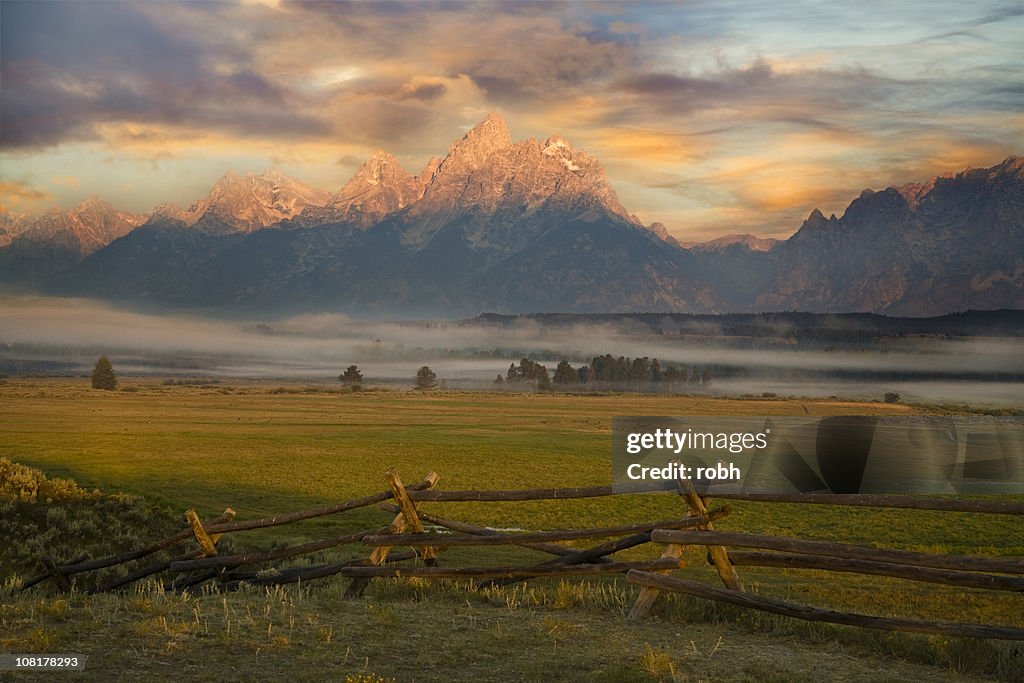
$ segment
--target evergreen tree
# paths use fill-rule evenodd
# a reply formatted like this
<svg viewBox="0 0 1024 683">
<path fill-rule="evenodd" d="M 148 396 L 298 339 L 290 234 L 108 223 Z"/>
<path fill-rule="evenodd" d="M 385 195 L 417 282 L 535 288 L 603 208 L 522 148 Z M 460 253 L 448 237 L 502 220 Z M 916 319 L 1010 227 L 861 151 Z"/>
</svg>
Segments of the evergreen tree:
<svg viewBox="0 0 1024 683">
<path fill-rule="evenodd" d="M 354 386 L 357 385 L 361 385 L 363 380 L 363 376 L 356 365 L 350 365 L 343 373 L 339 375 L 338 379 L 345 384 Z"/>
<path fill-rule="evenodd" d="M 91 378 L 92 388 L 106 390 L 115 390 L 117 386 L 117 380 L 110 360 L 104 355 L 98 359 L 92 372 Z"/>
<path fill-rule="evenodd" d="M 535 381 L 535 386 L 537 390 L 544 391 L 550 389 L 551 381 L 546 366 L 535 364 L 535 368 L 533 377 Z"/>
<path fill-rule="evenodd" d="M 564 385 L 576 384 L 579 383 L 579 376 L 577 372 L 567 360 L 563 359 L 558 363 L 552 380 L 555 384 Z"/>
<path fill-rule="evenodd" d="M 414 387 L 421 390 L 431 389 L 435 387 L 437 383 L 437 376 L 431 369 L 429 366 L 423 366 L 418 370 Z"/>
</svg>

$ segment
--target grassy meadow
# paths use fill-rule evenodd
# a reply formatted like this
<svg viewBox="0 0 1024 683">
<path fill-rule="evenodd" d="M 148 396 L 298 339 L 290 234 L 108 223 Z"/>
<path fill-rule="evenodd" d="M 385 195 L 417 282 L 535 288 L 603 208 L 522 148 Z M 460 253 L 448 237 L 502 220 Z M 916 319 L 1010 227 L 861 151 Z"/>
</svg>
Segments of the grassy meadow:
<svg viewBox="0 0 1024 683">
<path fill-rule="evenodd" d="M 141 543 L 178 528 L 181 512 L 192 507 L 208 519 L 231 506 L 244 519 L 288 512 L 385 490 L 383 471 L 395 466 L 408 485 L 435 469 L 444 489 L 596 485 L 609 483 L 611 417 L 619 415 L 811 415 L 909 413 L 923 409 L 894 404 L 782 399 L 734 400 L 697 396 L 497 394 L 445 392 L 345 391 L 337 387 L 248 383 L 181 386 L 128 378 L 116 392 L 90 390 L 87 379 L 9 379 L 0 384 L 0 457 L 73 481 L 84 491 L 58 499 L 0 503 L 9 526 L 0 527 L 11 542 L 0 553 L 0 577 L 9 587 L 38 571 L 33 555 L 42 545 L 61 562 L 88 551 L 95 556 Z M 637 589 L 620 578 L 544 581 L 482 591 L 452 582 L 378 580 L 362 600 L 342 600 L 346 581 L 335 577 L 296 587 L 194 595 L 164 594 L 154 582 L 111 595 L 54 595 L 49 587 L 0 595 L 0 652 L 89 654 L 89 671 L 68 679 L 249 680 L 287 675 L 296 680 L 611 680 L 1024 680 L 1024 650 L 1017 644 L 874 632 L 805 623 L 679 597 L 666 598 L 653 617 L 639 624 L 624 620 Z M 1024 555 L 1024 536 L 1018 520 L 997 516 L 733 502 L 734 513 L 716 528 L 827 539 L 917 550 L 996 555 Z M 1022 596 L 844 574 L 740 567 L 747 589 L 804 604 L 877 614 L 1024 626 Z M 557 529 L 659 519 L 685 515 L 685 506 L 673 495 L 643 495 L 555 502 L 424 504 L 438 515 L 504 528 Z M 387 523 L 392 515 L 370 508 L 227 538 L 233 549 L 291 544 Z M 469 548 L 444 552 L 441 563 L 497 565 L 544 559 L 527 550 Z M 689 550 L 682 576 L 718 582 L 701 551 Z M 302 561 L 319 562 L 365 554 L 366 548 L 351 546 Z M 626 559 L 649 559 L 658 551 L 649 545 L 623 554 Z"/>
</svg>

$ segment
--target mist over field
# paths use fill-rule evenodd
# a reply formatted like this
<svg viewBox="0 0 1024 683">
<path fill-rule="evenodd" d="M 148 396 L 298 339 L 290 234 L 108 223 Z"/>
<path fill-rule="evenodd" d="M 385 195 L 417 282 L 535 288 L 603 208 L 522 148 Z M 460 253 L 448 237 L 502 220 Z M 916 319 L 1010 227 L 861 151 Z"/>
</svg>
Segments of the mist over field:
<svg viewBox="0 0 1024 683">
<path fill-rule="evenodd" d="M 86 374 L 99 354 L 109 355 L 120 375 L 178 376 L 184 378 L 243 378 L 333 382 L 350 363 L 358 365 L 368 383 L 409 387 L 418 367 L 427 363 L 452 388 L 491 388 L 496 375 L 504 375 L 510 364 L 526 356 L 553 369 L 563 357 L 578 367 L 601 355 L 657 358 L 664 368 L 671 365 L 712 370 L 715 378 L 709 392 L 718 395 L 763 395 L 880 399 L 886 391 L 900 392 L 904 400 L 950 402 L 1005 406 L 1020 406 L 1024 373 L 1024 340 L 1020 337 L 949 337 L 942 335 L 864 338 L 838 348 L 819 341 L 797 339 L 775 327 L 769 335 L 742 338 L 723 336 L 719 325 L 705 321 L 679 335 L 660 333 L 631 319 L 555 324 L 524 317 L 496 323 L 485 318 L 459 321 L 360 321 L 337 314 L 302 315 L 281 320 L 228 321 L 183 314 L 158 314 L 125 310 L 94 300 L 32 297 L 0 297 L 0 371 L 9 374 Z M 633 386 L 622 389 L 647 390 L 655 387 Z"/>
</svg>

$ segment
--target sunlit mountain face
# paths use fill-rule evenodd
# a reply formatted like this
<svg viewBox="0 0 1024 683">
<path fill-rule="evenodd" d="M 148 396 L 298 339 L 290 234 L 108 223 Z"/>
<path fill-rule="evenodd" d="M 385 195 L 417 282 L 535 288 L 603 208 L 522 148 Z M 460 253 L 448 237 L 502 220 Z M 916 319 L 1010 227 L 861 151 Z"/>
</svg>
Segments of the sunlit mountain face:
<svg viewBox="0 0 1024 683">
<path fill-rule="evenodd" d="M 938 315 L 958 310 L 1012 308 L 1024 305 L 1020 243 L 1024 245 L 1024 161 L 1014 156 L 995 166 L 877 192 L 866 189 L 840 217 L 825 218 L 817 208 L 789 240 L 734 235 L 686 247 L 657 224 L 646 226 L 622 206 L 599 161 L 560 136 L 514 142 L 502 115 L 492 112 L 414 177 L 389 153 L 378 151 L 334 194 L 317 191 L 274 170 L 260 175 L 227 173 L 204 198 L 183 209 L 163 204 L 147 218 L 127 215 L 98 200 L 32 224 L 0 251 L 6 284 L 61 295 L 90 296 L 144 305 L 282 313 L 326 310 L 371 317 L 471 315 L 482 310 L 505 312 L 614 312 L 647 311 L 715 313 L 770 310 Z"/>
</svg>

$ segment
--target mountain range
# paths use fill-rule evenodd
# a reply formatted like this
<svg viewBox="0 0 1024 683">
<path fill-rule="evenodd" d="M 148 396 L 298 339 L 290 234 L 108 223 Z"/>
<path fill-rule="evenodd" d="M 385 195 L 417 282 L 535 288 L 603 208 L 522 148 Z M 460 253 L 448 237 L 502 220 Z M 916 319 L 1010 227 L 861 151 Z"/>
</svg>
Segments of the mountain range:
<svg viewBox="0 0 1024 683">
<path fill-rule="evenodd" d="M 387 152 L 376 153 L 334 194 L 311 188 L 273 169 L 261 175 L 227 173 L 206 196 L 186 209 L 162 204 L 148 216 L 126 213 L 94 197 L 66 212 L 53 211 L 35 219 L 0 213 L 0 282 L 5 288 L 181 308 L 276 312 L 335 311 L 368 316 L 462 316 L 486 310 L 505 313 L 666 311 L 699 313 L 786 310 L 928 316 L 968 309 L 1024 308 L 1024 159 L 1014 156 L 991 168 L 972 169 L 921 184 L 862 192 L 839 218 L 815 210 L 790 238 L 781 241 L 736 234 L 699 244 L 681 244 L 659 222 L 646 226 L 621 205 L 598 160 L 559 137 L 514 142 L 501 115 L 491 114 L 414 176 Z"/>
</svg>

